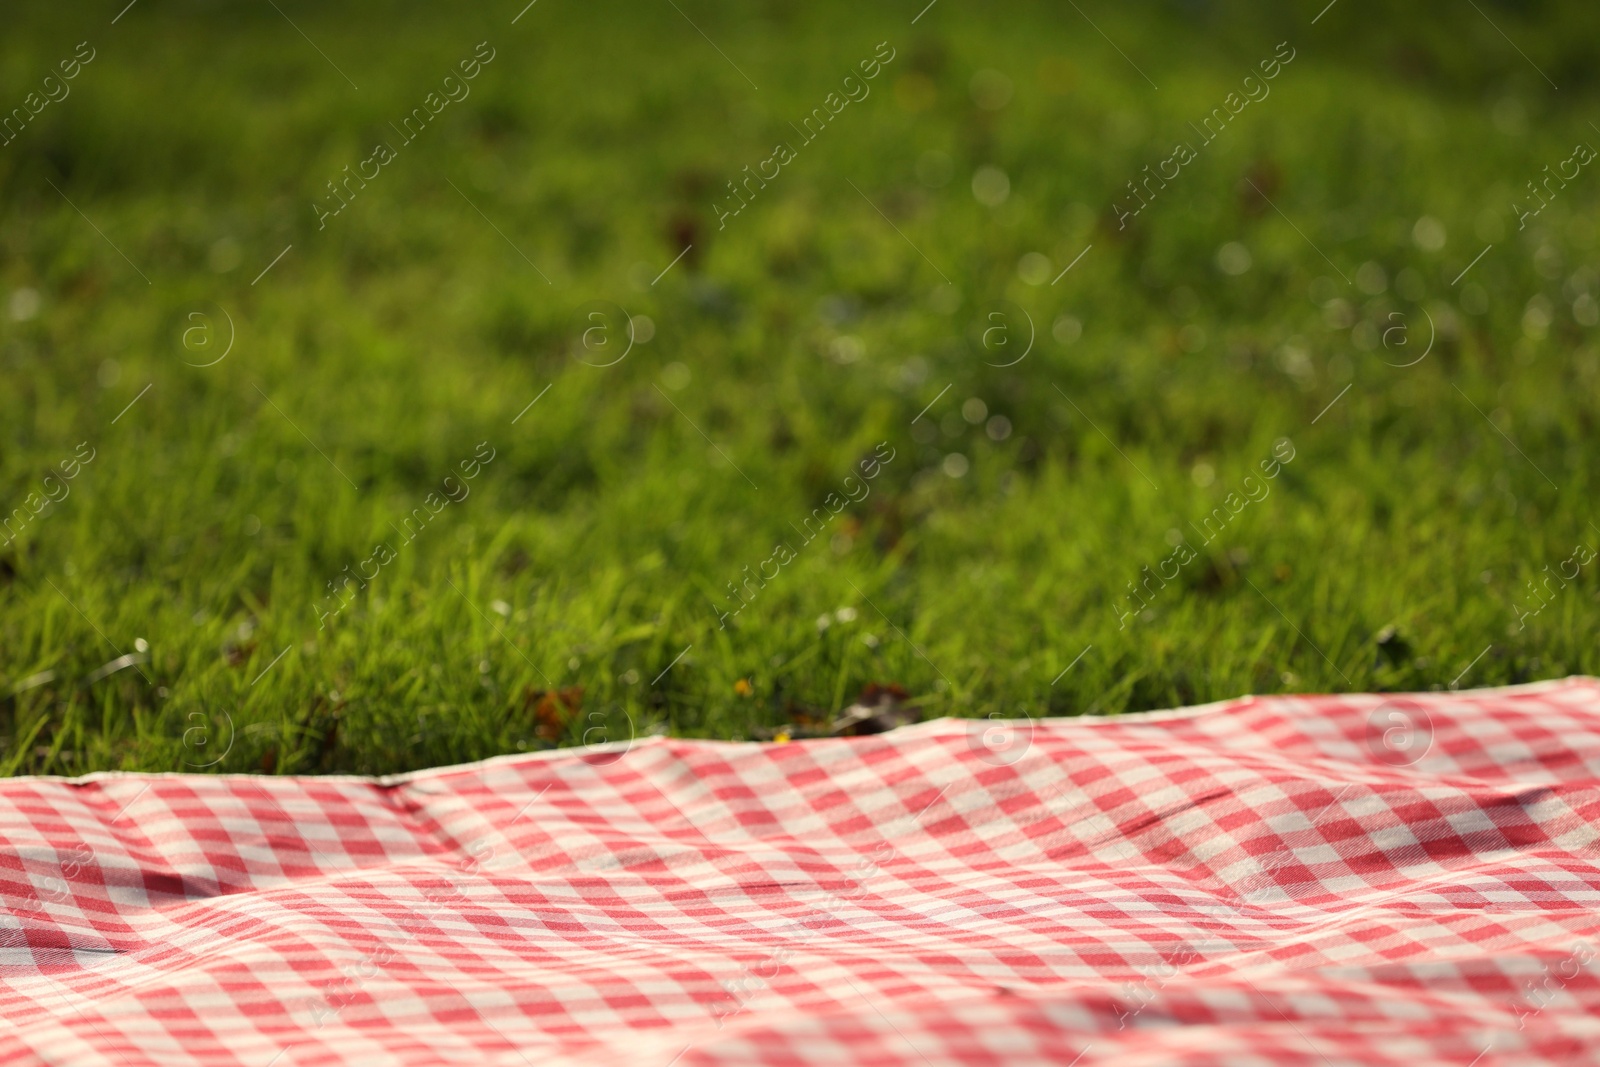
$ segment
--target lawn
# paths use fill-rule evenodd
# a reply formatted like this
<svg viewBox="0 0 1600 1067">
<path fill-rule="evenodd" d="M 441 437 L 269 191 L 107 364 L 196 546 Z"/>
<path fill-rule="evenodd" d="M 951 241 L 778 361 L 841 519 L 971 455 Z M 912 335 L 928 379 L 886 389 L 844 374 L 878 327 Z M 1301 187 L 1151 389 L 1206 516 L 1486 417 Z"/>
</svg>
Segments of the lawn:
<svg viewBox="0 0 1600 1067">
<path fill-rule="evenodd" d="M 1598 14 L 1576 3 L 1467 4 L 1442 14 L 1387 3 L 1060 5 L 713 3 L 418 5 L 121 1 L 11 13 L 0 49 L 0 106 L 15 109 L 0 155 L 0 772 L 70 774 L 102 769 L 376 773 L 655 732 L 740 739 L 827 720 L 871 684 L 901 686 L 925 716 L 1105 715 L 1254 693 L 1463 688 L 1600 671 L 1596 419 L 1600 382 Z"/>
</svg>

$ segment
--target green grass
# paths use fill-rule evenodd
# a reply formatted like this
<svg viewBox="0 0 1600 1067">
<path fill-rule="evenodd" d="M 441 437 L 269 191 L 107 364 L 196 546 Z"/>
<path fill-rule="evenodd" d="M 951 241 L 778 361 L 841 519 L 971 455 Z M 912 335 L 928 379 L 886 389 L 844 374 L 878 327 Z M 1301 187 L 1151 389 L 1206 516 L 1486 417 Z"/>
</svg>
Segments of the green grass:
<svg viewBox="0 0 1600 1067">
<path fill-rule="evenodd" d="M 542 747 L 536 693 L 583 687 L 561 744 L 654 731 L 732 738 L 847 705 L 866 682 L 902 683 L 930 716 L 1112 713 L 1265 692 L 1421 689 L 1524 681 L 1600 669 L 1600 566 L 1589 563 L 1522 626 L 1529 582 L 1600 539 L 1595 512 L 1599 167 L 1588 165 L 1521 231 L 1509 203 L 1583 141 L 1599 146 L 1595 15 L 1577 5 L 1469 6 L 1443 20 L 1387 5 L 1308 6 L 1183 4 L 1130 14 L 1105 4 L 1066 9 L 923 6 L 679 3 L 609 6 L 505 3 L 467 13 L 411 6 L 290 4 L 240 5 L 146 1 L 129 10 L 17 13 L 0 45 L 0 106 L 17 106 L 85 38 L 97 56 L 0 155 L 0 504 L 17 533 L 0 552 L 0 771 L 73 774 L 101 768 L 384 772 Z M 869 87 L 720 230 L 712 204 L 884 40 L 896 53 Z M 1285 40 L 1295 60 L 1123 230 L 1112 205 Z M 589 309 L 609 306 L 652 319 L 655 336 L 609 368 L 578 359 Z M 391 129 L 485 39 L 496 57 L 409 146 Z M 322 230 L 311 203 L 385 139 L 397 156 Z M 893 457 L 812 543 L 795 531 L 882 441 Z M 1207 544 L 1195 530 L 1287 437 L 1294 456 Z M 494 456 L 409 543 L 398 528 L 483 442 Z M 1181 532 L 1196 555 L 1136 618 L 1120 619 L 1129 586 L 1168 559 Z M 727 588 L 787 540 L 795 555 L 726 627 Z M 334 616 L 323 597 L 385 541 L 394 558 Z M 94 451 L 59 502 L 16 521 L 81 441 Z M 1036 324 L 1032 352 L 983 345 L 995 311 Z M 974 103 L 980 70 L 1001 71 L 1013 93 L 997 111 Z M 980 167 L 1004 171 L 1010 195 L 989 206 L 972 187 Z"/>
</svg>

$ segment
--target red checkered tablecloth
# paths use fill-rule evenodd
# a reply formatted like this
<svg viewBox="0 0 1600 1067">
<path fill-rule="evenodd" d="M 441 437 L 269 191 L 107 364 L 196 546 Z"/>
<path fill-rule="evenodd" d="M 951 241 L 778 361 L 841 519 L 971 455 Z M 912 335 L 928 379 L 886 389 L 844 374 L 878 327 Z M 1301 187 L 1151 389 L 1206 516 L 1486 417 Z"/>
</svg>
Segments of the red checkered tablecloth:
<svg viewBox="0 0 1600 1067">
<path fill-rule="evenodd" d="M 1250 698 L 1170 713 L 1008 723 L 942 720 L 872 737 L 758 745 L 663 739 L 505 758 L 385 779 L 123 774 L 0 780 L 0 1063 L 298 1066 L 315 1064 L 926 1065 L 969 1063 L 1515 1067 L 1600 1060 L 1600 682 L 1583 678 L 1519 688 L 1456 693 Z"/>
</svg>

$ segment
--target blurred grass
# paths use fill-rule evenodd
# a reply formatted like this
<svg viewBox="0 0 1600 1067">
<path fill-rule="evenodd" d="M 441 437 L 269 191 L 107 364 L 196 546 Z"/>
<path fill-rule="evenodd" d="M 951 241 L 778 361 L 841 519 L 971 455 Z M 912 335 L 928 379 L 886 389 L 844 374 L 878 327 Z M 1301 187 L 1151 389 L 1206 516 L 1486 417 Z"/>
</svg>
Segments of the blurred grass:
<svg viewBox="0 0 1600 1067">
<path fill-rule="evenodd" d="M 1596 12 L 1576 4 L 1487 4 L 1442 16 L 1390 4 L 1290 10 L 1245 3 L 1084 10 L 1019 3 L 998 14 L 944 0 L 910 24 L 920 6 L 537 3 L 458 11 L 419 6 L 141 2 L 130 10 L 25 8 L 0 42 L 0 105 L 17 106 L 84 39 L 97 57 L 1 154 L 0 508 L 24 507 L 51 467 L 88 441 L 96 457 L 0 554 L 0 770 L 51 774 L 110 768 L 384 772 L 542 746 L 537 693 L 584 687 L 561 743 L 655 730 L 730 738 L 848 703 L 867 681 L 903 683 L 931 715 L 1111 713 L 1264 692 L 1476 686 L 1596 671 L 1600 587 L 1591 564 L 1519 629 L 1529 582 L 1600 538 L 1594 522 L 1596 178 L 1587 168 L 1520 232 L 1510 202 L 1596 132 Z M 1125 231 L 1109 207 L 1141 175 L 1285 39 L 1297 58 Z M 723 230 L 711 206 L 726 182 L 758 162 L 882 40 L 897 51 L 881 75 Z M 485 39 L 496 59 L 323 230 L 309 205 Z M 608 369 L 574 359 L 596 300 L 653 320 L 655 336 Z M 896 450 L 869 493 L 805 548 L 793 531 L 880 441 Z M 1192 531 L 1287 436 L 1296 458 L 1210 545 Z M 496 457 L 411 545 L 394 530 L 484 440 Z M 1124 628 L 1127 587 L 1170 554 L 1169 531 L 1185 532 L 1200 557 Z M 725 589 L 788 538 L 798 554 L 724 630 Z M 321 597 L 384 540 L 397 558 L 321 629 Z M 1017 366 L 981 344 L 990 312 L 1031 315 L 1038 340 Z M 222 363 L 183 346 L 183 329 L 203 321 L 221 344 L 230 317 L 237 340 Z M 996 111 L 975 102 L 977 73 L 997 71 L 1012 94 Z M 1008 176 L 1004 202 L 979 203 L 971 179 L 984 166 Z M 1227 275 L 1218 252 L 1239 243 L 1250 269 Z M 1443 247 L 1418 244 L 1422 217 L 1443 224 Z M 1411 330 L 1408 348 L 1381 343 L 1396 321 Z"/>
</svg>

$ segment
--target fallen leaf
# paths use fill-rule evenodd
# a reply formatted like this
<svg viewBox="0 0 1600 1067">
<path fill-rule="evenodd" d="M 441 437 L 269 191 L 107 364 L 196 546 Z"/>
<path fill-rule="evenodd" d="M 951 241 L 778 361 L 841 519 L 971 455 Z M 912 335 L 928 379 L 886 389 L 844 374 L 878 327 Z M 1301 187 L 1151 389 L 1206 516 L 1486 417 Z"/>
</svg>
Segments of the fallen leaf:
<svg viewBox="0 0 1600 1067">
<path fill-rule="evenodd" d="M 580 713 L 584 686 L 574 686 L 557 690 L 541 690 L 525 689 L 523 698 L 524 708 L 531 711 L 537 737 L 553 744 L 558 743 L 566 731 L 568 723 Z"/>
</svg>

